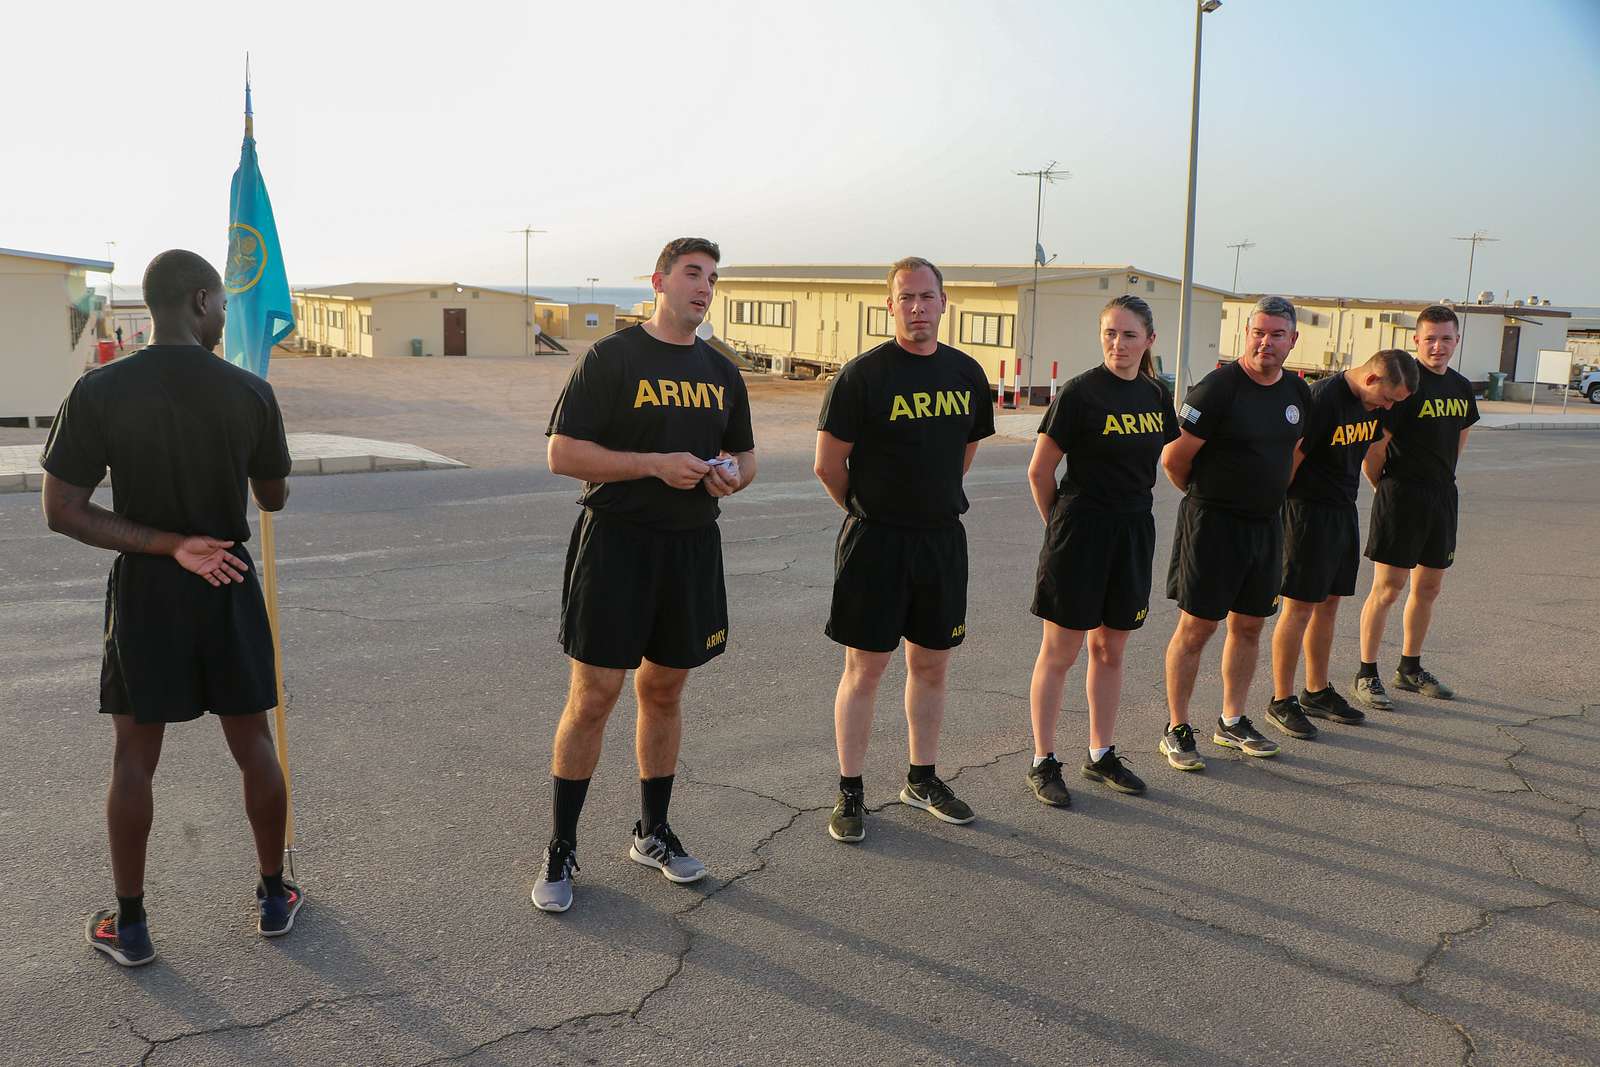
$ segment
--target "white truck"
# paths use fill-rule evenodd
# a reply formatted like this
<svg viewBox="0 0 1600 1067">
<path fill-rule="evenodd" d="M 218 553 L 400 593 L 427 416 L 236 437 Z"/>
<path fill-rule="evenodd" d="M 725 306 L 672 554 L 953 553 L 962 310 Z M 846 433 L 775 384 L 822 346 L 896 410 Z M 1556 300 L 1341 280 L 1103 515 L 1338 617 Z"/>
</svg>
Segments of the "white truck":
<svg viewBox="0 0 1600 1067">
<path fill-rule="evenodd" d="M 1592 404 L 1600 405 L 1600 367 L 1585 365 L 1576 368 L 1572 384 L 1572 388 L 1581 394 Z"/>
</svg>

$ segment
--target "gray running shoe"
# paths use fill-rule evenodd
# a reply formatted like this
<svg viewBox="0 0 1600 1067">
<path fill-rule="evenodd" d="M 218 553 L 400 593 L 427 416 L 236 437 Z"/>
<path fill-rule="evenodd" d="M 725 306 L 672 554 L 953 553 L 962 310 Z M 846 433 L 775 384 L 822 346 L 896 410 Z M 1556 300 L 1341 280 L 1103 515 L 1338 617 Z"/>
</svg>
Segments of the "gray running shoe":
<svg viewBox="0 0 1600 1067">
<path fill-rule="evenodd" d="M 1223 747 L 1235 748 L 1247 755 L 1262 758 L 1274 756 L 1279 753 L 1279 746 L 1257 731 L 1247 716 L 1241 716 L 1237 723 L 1229 726 L 1219 717 L 1213 736 L 1213 742 Z"/>
<path fill-rule="evenodd" d="M 864 793 L 848 790 L 841 790 L 828 824 L 828 832 L 834 840 L 847 843 L 858 843 L 865 838 L 864 810 Z"/>
<path fill-rule="evenodd" d="M 1269 704 L 1266 716 L 1269 722 L 1290 736 L 1300 739 L 1314 739 L 1318 731 L 1316 726 L 1308 720 L 1297 698 L 1292 696 L 1281 700 L 1273 700 Z"/>
<path fill-rule="evenodd" d="M 1455 695 L 1453 690 L 1434 676 L 1425 668 L 1420 668 L 1415 672 L 1407 672 L 1402 669 L 1397 669 L 1393 681 L 1397 688 L 1406 691 L 1420 693 L 1425 696 L 1443 700 L 1453 700 Z"/>
<path fill-rule="evenodd" d="M 1158 751 L 1162 754 L 1173 769 L 1186 772 L 1203 770 L 1205 766 L 1204 762 L 1197 754 L 1193 730 L 1189 724 L 1185 723 L 1174 728 L 1169 726 L 1163 733 L 1158 746 Z"/>
<path fill-rule="evenodd" d="M 629 851 L 629 858 L 638 864 L 658 868 L 668 880 L 682 884 L 699 881 L 705 874 L 704 864 L 688 855 L 669 825 L 663 823 L 645 837 L 641 824 L 637 821 L 634 828 L 634 839 Z"/>
<path fill-rule="evenodd" d="M 569 909 L 573 900 L 573 872 L 579 869 L 575 856 L 575 845 L 557 838 L 545 849 L 544 870 L 536 881 L 531 894 L 532 903 L 541 910 L 551 912 L 563 912 Z"/>
<path fill-rule="evenodd" d="M 927 811 L 941 821 L 959 825 L 971 823 L 976 818 L 970 807 L 956 797 L 948 785 L 936 776 L 919 783 L 907 782 L 899 794 L 900 801 L 904 804 Z"/>
<path fill-rule="evenodd" d="M 1027 782 L 1037 799 L 1044 804 L 1055 807 L 1065 808 L 1070 806 L 1070 795 L 1062 779 L 1061 764 L 1051 756 L 1047 756 L 1036 766 L 1030 766 L 1027 775 Z"/>
<path fill-rule="evenodd" d="M 1393 710 L 1395 706 L 1393 701 L 1388 695 L 1380 679 L 1375 676 L 1365 676 L 1357 675 L 1353 685 L 1353 693 L 1357 701 L 1375 710 Z"/>
<path fill-rule="evenodd" d="M 1331 684 L 1325 689 L 1315 692 L 1302 689 L 1298 698 L 1303 712 L 1306 716 L 1324 718 L 1334 722 L 1346 725 L 1361 725 L 1365 720 L 1365 715 L 1359 710 L 1351 706 Z"/>
</svg>

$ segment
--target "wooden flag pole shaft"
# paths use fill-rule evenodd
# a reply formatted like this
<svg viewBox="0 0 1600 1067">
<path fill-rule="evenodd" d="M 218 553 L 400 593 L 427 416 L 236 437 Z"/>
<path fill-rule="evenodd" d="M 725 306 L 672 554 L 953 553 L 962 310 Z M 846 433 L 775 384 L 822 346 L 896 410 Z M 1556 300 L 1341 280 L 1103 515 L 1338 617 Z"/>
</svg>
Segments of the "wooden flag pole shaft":
<svg viewBox="0 0 1600 1067">
<path fill-rule="evenodd" d="M 295 833 L 291 779 L 287 747 L 282 650 L 279 614 L 275 535 L 272 512 L 262 510 L 260 514 L 264 595 L 271 629 L 276 683 L 276 705 L 274 711 L 274 732 L 278 757 L 285 783 L 286 800 L 285 851 L 292 853 Z"/>
</svg>

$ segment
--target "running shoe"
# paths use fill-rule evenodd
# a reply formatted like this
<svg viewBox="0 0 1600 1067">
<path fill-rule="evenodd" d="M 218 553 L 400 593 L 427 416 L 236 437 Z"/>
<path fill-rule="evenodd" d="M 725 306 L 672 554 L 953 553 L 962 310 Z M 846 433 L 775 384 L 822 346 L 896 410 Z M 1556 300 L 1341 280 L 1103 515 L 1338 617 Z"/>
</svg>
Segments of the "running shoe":
<svg viewBox="0 0 1600 1067">
<path fill-rule="evenodd" d="M 1342 695 L 1331 685 L 1317 692 L 1302 690 L 1298 697 L 1302 712 L 1307 716 L 1322 718 L 1346 725 L 1361 725 L 1365 719 L 1364 713 L 1350 705 Z"/>
<path fill-rule="evenodd" d="M 1261 758 L 1275 756 L 1279 751 L 1279 746 L 1259 732 L 1253 725 L 1247 716 L 1241 716 L 1237 723 L 1229 726 L 1219 716 L 1212 741 L 1220 746 L 1238 749 L 1247 755 Z"/>
<path fill-rule="evenodd" d="M 256 888 L 258 907 L 258 932 L 267 937 L 278 937 L 289 933 L 305 898 L 301 889 L 294 883 L 284 879 L 285 896 L 268 895 L 262 885 L 258 884 Z"/>
<path fill-rule="evenodd" d="M 916 783 L 907 782 L 899 794 L 900 801 L 904 804 L 927 811 L 941 821 L 959 825 L 971 823 L 976 818 L 970 807 L 956 797 L 950 787 L 935 775 L 924 781 Z"/>
<path fill-rule="evenodd" d="M 1300 739 L 1313 739 L 1318 732 L 1316 726 L 1307 719 L 1297 698 L 1292 696 L 1281 700 L 1270 701 L 1266 716 L 1269 722 L 1290 736 Z"/>
<path fill-rule="evenodd" d="M 1375 710 L 1393 710 L 1395 706 L 1393 701 L 1388 695 L 1379 677 L 1358 675 L 1354 681 L 1353 692 L 1359 702 Z"/>
<path fill-rule="evenodd" d="M 1162 754 L 1173 769 L 1186 772 L 1203 770 L 1205 766 L 1204 761 L 1198 756 L 1192 728 L 1187 722 L 1174 728 L 1169 726 L 1163 733 L 1158 746 L 1158 751 Z"/>
<path fill-rule="evenodd" d="M 705 865 L 688 854 L 668 824 L 663 822 L 646 836 L 640 822 L 636 822 L 633 833 L 633 841 L 629 851 L 629 858 L 638 864 L 658 868 L 668 880 L 682 884 L 698 881 L 705 875 Z"/>
<path fill-rule="evenodd" d="M 1070 796 L 1062 777 L 1062 765 L 1052 756 L 1047 756 L 1037 766 L 1031 766 L 1027 773 L 1027 782 L 1037 799 L 1046 805 L 1063 808 L 1070 806 Z"/>
<path fill-rule="evenodd" d="M 557 837 L 548 845 L 544 855 L 544 870 L 536 881 L 531 894 L 532 903 L 541 910 L 549 912 L 563 912 L 569 909 L 573 900 L 573 873 L 580 869 L 575 859 L 575 845 Z"/>
<path fill-rule="evenodd" d="M 1410 692 L 1418 692 L 1425 696 L 1443 700 L 1453 700 L 1455 695 L 1454 691 L 1425 668 L 1420 668 L 1415 672 L 1408 672 L 1401 668 L 1397 668 L 1393 682 L 1398 689 Z"/>
<path fill-rule="evenodd" d="M 85 938 L 93 948 L 107 955 L 124 967 L 136 967 L 150 963 L 156 956 L 149 934 L 147 922 L 132 923 L 119 928 L 117 909 L 111 908 L 97 911 L 87 919 Z"/>
<path fill-rule="evenodd" d="M 851 790 L 841 790 L 828 824 L 828 832 L 834 840 L 849 843 L 857 843 L 863 840 L 865 836 L 864 814 L 865 816 L 864 793 Z"/>
<path fill-rule="evenodd" d="M 1144 794 L 1146 788 L 1145 783 L 1125 765 L 1127 761 L 1116 753 L 1115 746 L 1111 746 L 1100 760 L 1084 763 L 1081 768 L 1083 776 L 1089 780 L 1103 783 L 1118 791 L 1132 795 Z"/>
</svg>

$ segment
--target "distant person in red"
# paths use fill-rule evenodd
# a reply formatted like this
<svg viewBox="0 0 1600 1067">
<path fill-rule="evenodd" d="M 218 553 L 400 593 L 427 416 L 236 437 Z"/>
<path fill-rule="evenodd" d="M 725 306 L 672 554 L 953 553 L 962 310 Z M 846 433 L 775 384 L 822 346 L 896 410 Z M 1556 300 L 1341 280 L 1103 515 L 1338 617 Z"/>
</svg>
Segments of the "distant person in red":
<svg viewBox="0 0 1600 1067">
<path fill-rule="evenodd" d="M 276 705 L 275 663 L 263 596 L 243 543 L 251 536 L 246 516 L 247 484 L 262 510 L 279 511 L 286 503 L 291 462 L 278 403 L 267 382 L 212 355 L 223 334 L 226 298 L 216 269 L 193 252 L 170 250 L 154 258 L 143 277 L 143 291 L 155 323 L 153 345 L 82 376 L 62 405 L 43 451 L 43 509 L 50 529 L 95 547 L 117 551 L 108 582 L 99 710 L 113 719 L 116 746 L 106 812 L 117 907 L 97 911 L 87 920 L 87 942 L 126 967 L 155 959 L 144 907 L 146 848 L 153 815 L 152 785 L 166 724 L 196 719 L 208 711 L 217 716 L 242 775 L 244 798 L 259 860 L 258 931 L 268 937 L 288 933 L 304 898 L 298 887 L 283 878 L 282 855 L 287 807 L 286 790 L 265 713 Z M 114 501 L 110 511 L 90 501 L 109 467 Z"/>
</svg>

